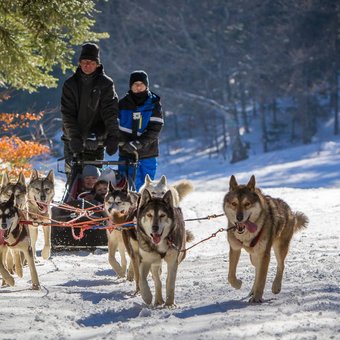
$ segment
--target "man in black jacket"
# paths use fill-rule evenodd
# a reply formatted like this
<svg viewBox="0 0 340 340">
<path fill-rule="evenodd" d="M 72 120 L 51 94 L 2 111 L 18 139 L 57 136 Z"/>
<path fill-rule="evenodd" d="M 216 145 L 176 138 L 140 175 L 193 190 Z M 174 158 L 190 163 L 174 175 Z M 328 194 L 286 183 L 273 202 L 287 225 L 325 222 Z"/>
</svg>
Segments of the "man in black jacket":
<svg viewBox="0 0 340 340">
<path fill-rule="evenodd" d="M 70 78 L 66 80 L 63 86 L 61 101 L 61 109 L 63 124 L 64 155 L 66 160 L 65 169 L 67 173 L 71 172 L 70 166 L 69 162 L 72 156 L 82 154 L 83 160 L 100 160 L 104 158 L 104 145 L 108 155 L 113 155 L 117 151 L 119 134 L 117 116 L 118 118 L 118 99 L 112 79 L 105 74 L 103 67 L 100 62 L 100 54 L 99 47 L 95 44 L 91 43 L 87 43 L 82 46 L 81 53 L 79 59 L 79 65 L 76 71 Z"/>
</svg>

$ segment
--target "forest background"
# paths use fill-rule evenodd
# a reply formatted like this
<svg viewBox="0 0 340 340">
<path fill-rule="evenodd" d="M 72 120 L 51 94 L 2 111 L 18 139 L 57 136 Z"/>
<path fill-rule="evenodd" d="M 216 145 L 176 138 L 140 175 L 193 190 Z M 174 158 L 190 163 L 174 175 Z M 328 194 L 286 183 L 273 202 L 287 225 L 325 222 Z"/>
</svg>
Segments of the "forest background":
<svg viewBox="0 0 340 340">
<path fill-rule="evenodd" d="M 162 139 L 168 153 L 183 139 L 196 139 L 196 151 L 209 150 L 211 156 L 221 157 L 233 163 L 248 158 L 251 153 L 270 151 L 313 142 L 313 138 L 321 124 L 332 118 L 332 133 L 339 134 L 339 74 L 340 70 L 339 41 L 340 4 L 336 1 L 309 0 L 297 1 L 230 0 L 226 1 L 210 0 L 160 1 L 152 0 L 138 1 L 134 0 L 90 1 L 82 2 L 81 9 L 77 9 L 77 1 L 48 1 L 49 10 L 42 14 L 45 22 L 53 22 L 57 11 L 66 19 L 86 14 L 93 25 L 93 31 L 101 34 L 82 32 L 84 24 L 79 18 L 78 27 L 73 27 L 73 38 L 49 51 L 57 61 L 64 55 L 68 54 L 68 64 L 49 65 L 48 72 L 55 80 L 43 85 L 54 88 L 34 86 L 35 93 L 28 93 L 34 88 L 16 91 L 7 83 L 2 93 L 10 94 L 11 98 L 1 103 L 1 112 L 46 112 L 34 131 L 28 128 L 21 131 L 22 137 L 46 141 L 56 153 L 61 151 L 52 144 L 52 138 L 61 127 L 60 108 L 61 87 L 65 79 L 72 74 L 69 66 L 76 65 L 82 41 L 98 41 L 108 33 L 109 37 L 98 42 L 101 49 L 101 59 L 107 74 L 113 78 L 120 98 L 128 89 L 128 80 L 130 72 L 136 69 L 144 69 L 149 75 L 152 90 L 161 96 L 166 118 Z M 32 10 L 33 3 L 38 5 L 39 1 L 4 1 L 2 6 L 20 6 L 23 2 Z M 253 141 L 249 136 L 254 129 L 261 131 L 259 141 Z M 53 29 L 46 33 L 45 39 L 53 40 Z M 27 78 L 33 70 L 27 68 Z M 65 9 L 64 4 L 75 5 Z M 254 144 L 261 146 L 255 151 Z"/>
</svg>

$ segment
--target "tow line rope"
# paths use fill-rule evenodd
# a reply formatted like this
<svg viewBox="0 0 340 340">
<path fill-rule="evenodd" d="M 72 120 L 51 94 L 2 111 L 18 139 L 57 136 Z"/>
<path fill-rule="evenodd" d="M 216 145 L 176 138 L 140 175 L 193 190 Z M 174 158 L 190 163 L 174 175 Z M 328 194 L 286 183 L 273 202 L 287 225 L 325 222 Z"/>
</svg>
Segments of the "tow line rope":
<svg viewBox="0 0 340 340">
<path fill-rule="evenodd" d="M 177 246 L 175 244 L 171 243 L 171 246 L 180 251 L 181 252 L 185 252 L 202 243 L 209 240 L 210 239 L 214 237 L 216 237 L 217 234 L 224 231 L 228 232 L 228 231 L 237 228 L 234 226 L 227 228 L 221 228 L 217 230 L 217 231 L 213 233 L 208 237 L 204 239 L 203 239 L 189 247 L 185 249 L 179 250 Z"/>
<path fill-rule="evenodd" d="M 185 222 L 192 221 L 204 220 L 208 220 L 216 218 L 223 216 L 225 216 L 225 214 L 223 213 L 221 214 L 215 214 L 209 215 L 205 217 L 198 218 L 186 219 L 184 220 Z"/>
<path fill-rule="evenodd" d="M 103 204 L 95 205 L 89 202 L 92 206 L 85 208 L 74 207 L 68 204 L 59 202 L 52 202 L 51 205 L 58 208 L 71 212 L 69 217 L 74 217 L 70 220 L 65 222 L 56 220 L 49 218 L 52 223 L 35 220 L 23 220 L 19 222 L 32 225 L 38 225 L 56 227 L 71 227 L 72 237 L 76 240 L 81 240 L 85 235 L 85 230 L 120 230 L 118 231 L 134 229 L 136 225 L 133 221 L 128 221 L 120 224 L 104 225 L 103 223 L 109 219 L 109 217 L 93 218 L 92 215 L 99 212 L 103 211 Z M 183 252 L 191 249 L 197 245 L 206 241 L 214 237 L 219 233 L 223 231 L 227 231 L 236 228 L 231 226 L 229 229 L 221 228 L 206 238 L 185 249 L 179 251 Z M 187 219 L 183 220 L 187 222 L 204 220 L 208 220 L 224 216 L 224 213 L 220 214 L 214 214 L 203 217 Z M 46 216 L 32 212 L 30 212 L 26 209 L 25 211 L 30 215 L 32 215 L 38 218 L 46 219 Z M 76 222 L 82 218 L 88 218 L 88 221 Z M 81 229 L 77 236 L 75 232 L 75 228 Z M 38 202 L 43 204 L 45 202 Z M 176 248 L 174 244 L 171 245 Z M 102 223 L 99 226 L 98 223 Z"/>
</svg>

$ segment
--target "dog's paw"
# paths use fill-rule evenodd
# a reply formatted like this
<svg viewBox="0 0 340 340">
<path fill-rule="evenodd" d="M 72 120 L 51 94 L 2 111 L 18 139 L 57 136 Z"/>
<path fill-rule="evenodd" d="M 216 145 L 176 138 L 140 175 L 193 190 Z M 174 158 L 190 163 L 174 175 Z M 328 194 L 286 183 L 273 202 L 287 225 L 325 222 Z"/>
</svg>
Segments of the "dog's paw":
<svg viewBox="0 0 340 340">
<path fill-rule="evenodd" d="M 156 298 L 155 296 L 154 307 L 162 306 L 164 303 L 164 301 L 162 297 Z"/>
<path fill-rule="evenodd" d="M 42 254 L 42 258 L 45 260 L 49 259 L 50 255 L 50 247 L 45 246 L 42 251 L 41 254 Z"/>
<path fill-rule="evenodd" d="M 125 278 L 125 271 L 121 268 L 116 270 L 118 271 L 116 273 L 119 278 Z"/>
<path fill-rule="evenodd" d="M 252 296 L 249 300 L 249 303 L 261 303 L 263 302 L 263 298 L 261 297 Z"/>
<path fill-rule="evenodd" d="M 128 279 L 126 280 L 132 282 L 134 279 L 134 273 L 132 272 L 128 272 L 127 277 L 126 279 Z"/>
<path fill-rule="evenodd" d="M 39 283 L 37 284 L 32 284 L 32 290 L 40 290 L 40 288 L 41 288 Z"/>
<path fill-rule="evenodd" d="M 11 276 L 6 276 L 4 279 L 9 286 L 13 286 L 15 285 L 15 281 L 13 277 Z"/>
<path fill-rule="evenodd" d="M 164 305 L 165 308 L 169 309 L 173 309 L 177 308 L 177 306 L 174 301 L 175 300 L 167 300 Z"/>
<path fill-rule="evenodd" d="M 150 289 L 141 289 L 141 292 L 140 290 L 142 297 L 143 301 L 148 305 L 150 305 L 152 302 L 152 295 Z"/>
<path fill-rule="evenodd" d="M 228 279 L 228 280 L 232 287 L 236 289 L 240 289 L 242 285 L 242 280 L 241 280 L 234 278 L 233 279 L 229 278 Z"/>
<path fill-rule="evenodd" d="M 275 279 L 272 285 L 272 292 L 273 294 L 277 294 L 280 293 L 281 289 L 281 282 L 282 281 L 278 280 Z"/>
</svg>

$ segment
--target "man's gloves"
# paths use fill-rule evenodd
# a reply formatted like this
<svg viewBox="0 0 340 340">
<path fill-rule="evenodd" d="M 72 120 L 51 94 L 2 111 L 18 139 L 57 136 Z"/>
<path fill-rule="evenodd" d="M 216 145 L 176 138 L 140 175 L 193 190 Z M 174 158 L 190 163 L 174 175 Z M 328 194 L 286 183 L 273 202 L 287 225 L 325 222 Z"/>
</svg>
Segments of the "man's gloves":
<svg viewBox="0 0 340 340">
<path fill-rule="evenodd" d="M 118 138 L 114 137 L 116 136 L 111 136 L 106 139 L 106 153 L 111 156 L 112 155 L 116 153 L 118 148 L 118 142 L 119 144 Z"/>
<path fill-rule="evenodd" d="M 84 151 L 83 143 L 82 139 L 78 138 L 72 138 L 69 143 L 70 151 L 71 149 L 72 153 L 80 153 Z"/>
<path fill-rule="evenodd" d="M 138 141 L 131 141 L 126 143 L 122 146 L 122 150 L 128 153 L 130 153 L 132 154 L 139 151 L 142 147 L 142 144 Z"/>
<path fill-rule="evenodd" d="M 95 140 L 87 139 L 85 142 L 85 149 L 90 151 L 94 151 L 97 150 L 98 146 L 98 142 L 95 138 Z"/>
</svg>

